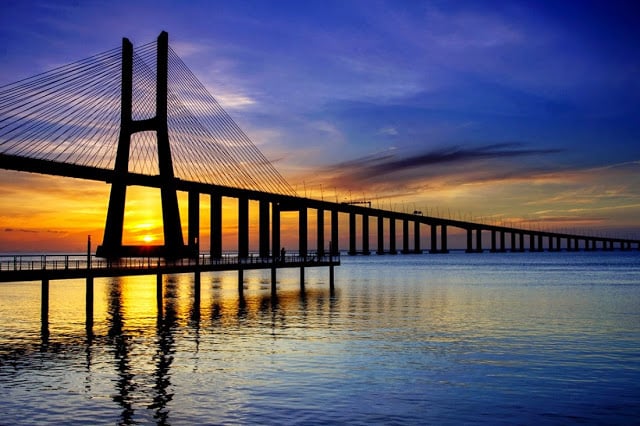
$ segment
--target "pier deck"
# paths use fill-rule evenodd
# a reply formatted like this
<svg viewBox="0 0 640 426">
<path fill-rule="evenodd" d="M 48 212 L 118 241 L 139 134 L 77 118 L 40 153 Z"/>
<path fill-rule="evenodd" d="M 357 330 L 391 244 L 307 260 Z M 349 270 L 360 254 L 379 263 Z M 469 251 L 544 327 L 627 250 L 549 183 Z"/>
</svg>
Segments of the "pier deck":
<svg viewBox="0 0 640 426">
<path fill-rule="evenodd" d="M 0 255 L 0 282 L 26 281 L 105 277 L 218 271 L 239 271 L 257 269 L 299 268 L 314 267 L 331 267 L 340 265 L 340 255 L 336 256 L 309 254 L 305 256 L 300 256 L 296 254 L 289 254 L 282 257 L 261 257 L 257 256 L 241 257 L 234 255 L 225 255 L 220 258 L 212 258 L 206 255 L 202 255 L 198 258 L 170 260 L 152 257 L 142 258 L 124 258 L 113 261 L 93 257 L 89 258 L 85 255 Z"/>
</svg>

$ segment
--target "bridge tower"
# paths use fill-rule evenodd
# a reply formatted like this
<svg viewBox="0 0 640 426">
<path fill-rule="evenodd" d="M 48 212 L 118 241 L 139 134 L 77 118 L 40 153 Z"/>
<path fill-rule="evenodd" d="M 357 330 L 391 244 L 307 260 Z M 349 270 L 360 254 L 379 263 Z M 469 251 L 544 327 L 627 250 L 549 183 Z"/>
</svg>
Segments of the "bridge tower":
<svg viewBox="0 0 640 426">
<path fill-rule="evenodd" d="M 193 248 L 184 245 L 178 205 L 176 183 L 174 175 L 168 132 L 167 116 L 168 68 L 168 34 L 163 31 L 157 40 L 156 116 L 148 119 L 136 120 L 132 119 L 133 67 L 133 44 L 127 39 L 123 37 L 122 54 L 121 114 L 120 132 L 106 221 L 103 244 L 98 247 L 96 255 L 101 257 L 114 258 L 129 256 L 161 256 L 169 258 L 185 257 L 198 254 L 193 252 Z M 135 132 L 156 131 L 159 168 L 158 182 L 161 192 L 164 240 L 164 246 L 126 246 L 122 245 L 126 191 L 129 181 L 129 172 L 128 168 L 131 141 L 131 137 Z"/>
</svg>

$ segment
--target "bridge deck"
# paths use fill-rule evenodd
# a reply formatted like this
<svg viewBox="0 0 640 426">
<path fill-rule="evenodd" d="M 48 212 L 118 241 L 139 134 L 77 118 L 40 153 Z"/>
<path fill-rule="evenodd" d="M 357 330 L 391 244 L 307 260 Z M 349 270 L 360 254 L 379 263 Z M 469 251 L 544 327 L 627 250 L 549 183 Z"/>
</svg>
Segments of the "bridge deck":
<svg viewBox="0 0 640 426">
<path fill-rule="evenodd" d="M 231 271 L 261 269 L 319 267 L 330 267 L 340 265 L 340 256 L 320 256 L 313 254 L 302 256 L 292 254 L 281 257 L 274 257 L 263 258 L 256 256 L 241 258 L 237 256 L 224 256 L 220 258 L 213 258 L 206 256 L 201 256 L 197 259 L 188 259 L 168 260 L 160 258 L 125 258 L 114 261 L 92 258 L 88 263 L 87 256 L 73 255 L 8 255 L 0 256 L 0 282 L 6 282 L 66 279 L 94 277 L 104 277 L 218 271 Z"/>
</svg>

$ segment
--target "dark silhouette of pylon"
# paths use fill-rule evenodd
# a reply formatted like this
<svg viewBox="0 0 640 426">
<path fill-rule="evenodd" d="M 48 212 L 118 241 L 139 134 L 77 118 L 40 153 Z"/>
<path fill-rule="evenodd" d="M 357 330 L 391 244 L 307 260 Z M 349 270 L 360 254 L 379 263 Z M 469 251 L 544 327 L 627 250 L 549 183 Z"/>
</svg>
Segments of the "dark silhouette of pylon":
<svg viewBox="0 0 640 426">
<path fill-rule="evenodd" d="M 161 256 L 171 258 L 184 257 L 190 254 L 183 240 L 168 132 L 167 118 L 168 34 L 163 31 L 157 40 L 156 117 L 140 120 L 133 120 L 132 114 L 133 70 L 133 44 L 127 39 L 123 37 L 122 54 L 121 114 L 120 132 L 103 241 L 97 250 L 97 257 L 116 258 L 130 256 Z M 159 171 L 164 237 L 164 246 L 126 246 L 122 245 L 126 193 L 129 172 L 128 168 L 131 138 L 134 133 L 155 130 L 157 137 Z"/>
</svg>

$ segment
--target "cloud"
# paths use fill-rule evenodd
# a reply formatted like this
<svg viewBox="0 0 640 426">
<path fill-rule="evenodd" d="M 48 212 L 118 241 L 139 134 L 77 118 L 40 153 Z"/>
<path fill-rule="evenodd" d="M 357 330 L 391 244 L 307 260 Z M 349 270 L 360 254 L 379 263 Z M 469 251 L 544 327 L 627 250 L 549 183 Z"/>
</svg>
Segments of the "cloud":
<svg viewBox="0 0 640 426">
<path fill-rule="evenodd" d="M 435 167 L 444 166 L 460 168 L 480 161 L 488 162 L 519 157 L 547 155 L 562 152 L 557 149 L 538 149 L 528 148 L 520 143 L 509 142 L 491 144 L 473 147 L 449 146 L 405 156 L 401 156 L 395 151 L 388 151 L 336 164 L 326 168 L 326 172 L 345 185 L 352 185 L 359 186 L 367 182 L 372 183 L 391 180 L 398 180 L 396 176 L 407 178 L 423 177 L 429 175 Z M 515 173 L 508 169 L 498 169 L 491 173 L 493 179 L 500 176 L 507 177 L 511 176 Z M 475 170 L 486 170 L 486 167 Z"/>
</svg>

